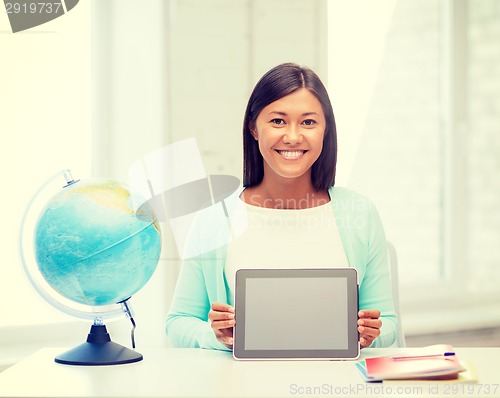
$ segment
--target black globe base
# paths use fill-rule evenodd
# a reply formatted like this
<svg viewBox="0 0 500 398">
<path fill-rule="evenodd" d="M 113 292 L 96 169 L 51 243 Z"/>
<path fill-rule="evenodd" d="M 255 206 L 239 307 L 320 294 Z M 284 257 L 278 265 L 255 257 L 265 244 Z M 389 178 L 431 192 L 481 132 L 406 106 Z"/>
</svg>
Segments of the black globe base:
<svg viewBox="0 0 500 398">
<path fill-rule="evenodd" d="M 114 365 L 131 363 L 141 361 L 143 358 L 142 354 L 111 341 L 110 336 L 107 331 L 105 325 L 92 325 L 91 329 L 86 342 L 71 349 L 59 355 L 55 358 L 55 362 L 62 364 L 71 365 L 95 366 L 106 365 Z"/>
</svg>

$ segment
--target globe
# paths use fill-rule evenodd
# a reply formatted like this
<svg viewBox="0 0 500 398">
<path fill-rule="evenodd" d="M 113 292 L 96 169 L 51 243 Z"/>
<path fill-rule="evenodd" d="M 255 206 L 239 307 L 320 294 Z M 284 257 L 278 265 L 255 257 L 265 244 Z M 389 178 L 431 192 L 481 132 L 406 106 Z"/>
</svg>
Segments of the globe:
<svg viewBox="0 0 500 398">
<path fill-rule="evenodd" d="M 56 357 L 55 362 L 74 365 L 107 365 L 128 363 L 142 360 L 142 355 L 112 341 L 103 321 L 125 315 L 132 321 L 132 345 L 135 349 L 134 330 L 136 326 L 129 302 L 130 297 L 143 288 L 153 275 L 159 260 L 161 249 L 161 234 L 158 220 L 151 206 L 141 195 L 125 184 L 114 180 L 95 178 L 74 181 L 69 170 L 65 170 L 49 180 L 38 190 L 26 208 L 19 234 L 19 251 L 23 270 L 34 288 L 49 304 L 70 315 L 94 321 L 86 342 Z"/>
<path fill-rule="evenodd" d="M 51 199 L 43 210 L 35 227 L 35 256 L 40 272 L 49 285 L 62 295 L 76 302 L 88 305 L 106 305 L 120 302 L 130 297 L 143 287 L 153 274 L 159 259 L 161 243 L 159 224 L 149 206 L 136 207 L 144 200 L 121 183 L 109 180 L 91 179 L 73 183 L 64 188 Z"/>
</svg>

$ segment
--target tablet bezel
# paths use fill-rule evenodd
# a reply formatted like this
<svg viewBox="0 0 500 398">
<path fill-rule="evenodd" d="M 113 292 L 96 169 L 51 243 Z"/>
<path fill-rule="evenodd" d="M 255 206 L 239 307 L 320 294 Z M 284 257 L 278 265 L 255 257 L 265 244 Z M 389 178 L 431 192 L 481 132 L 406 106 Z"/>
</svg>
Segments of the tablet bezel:
<svg viewBox="0 0 500 398">
<path fill-rule="evenodd" d="M 313 269 L 240 269 L 236 271 L 235 282 L 235 296 L 234 303 L 236 324 L 233 331 L 234 342 L 233 349 L 233 355 L 235 359 L 242 360 L 352 360 L 359 358 L 360 353 L 359 334 L 357 327 L 359 300 L 358 276 L 355 268 L 315 268 Z M 250 278 L 285 278 L 315 278 L 322 277 L 346 279 L 347 285 L 348 345 L 347 349 L 299 350 L 292 350 L 288 349 L 282 350 L 251 350 L 245 349 L 245 333 L 246 281 Z M 263 326 L 263 332 L 271 326 Z"/>
</svg>

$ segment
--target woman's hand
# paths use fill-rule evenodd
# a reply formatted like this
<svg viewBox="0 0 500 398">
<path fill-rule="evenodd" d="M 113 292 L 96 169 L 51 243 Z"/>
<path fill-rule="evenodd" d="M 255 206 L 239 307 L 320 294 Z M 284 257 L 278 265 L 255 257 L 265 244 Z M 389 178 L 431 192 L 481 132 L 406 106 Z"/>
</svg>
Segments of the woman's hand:
<svg viewBox="0 0 500 398">
<path fill-rule="evenodd" d="M 208 315 L 209 321 L 218 341 L 219 341 L 227 347 L 232 349 L 233 345 L 233 327 L 235 323 L 234 307 L 229 305 L 216 302 L 211 304 L 211 309 Z"/>
<path fill-rule="evenodd" d="M 380 329 L 382 325 L 382 321 L 379 319 L 380 315 L 380 311 L 376 310 L 362 310 L 358 312 L 358 330 L 360 334 L 360 342 L 361 348 L 365 348 L 370 346 L 376 337 L 377 338 L 380 334 Z"/>
</svg>

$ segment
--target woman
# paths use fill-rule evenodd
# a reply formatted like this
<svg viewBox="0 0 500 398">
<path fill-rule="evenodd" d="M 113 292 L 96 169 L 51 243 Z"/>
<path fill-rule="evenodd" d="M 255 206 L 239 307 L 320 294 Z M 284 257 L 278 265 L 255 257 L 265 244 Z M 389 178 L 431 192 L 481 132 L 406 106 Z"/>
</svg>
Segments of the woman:
<svg viewBox="0 0 500 398">
<path fill-rule="evenodd" d="M 238 268 L 287 267 L 353 267 L 357 269 L 360 283 L 358 325 L 361 347 L 391 345 L 396 339 L 397 318 L 394 311 L 387 262 L 385 235 L 376 210 L 367 199 L 346 189 L 334 187 L 337 152 L 336 127 L 332 108 L 326 89 L 316 74 L 310 69 L 287 63 L 271 69 L 257 83 L 248 102 L 243 125 L 244 159 L 244 188 L 229 203 L 230 214 L 225 213 L 229 220 L 231 238 L 223 237 L 216 223 L 202 217 L 198 222 L 192 243 L 207 247 L 207 240 L 215 242 L 208 245 L 214 249 L 184 261 L 176 288 L 170 313 L 167 318 L 167 333 L 173 346 L 223 349 L 232 350 L 232 331 L 235 324 L 233 307 L 234 275 Z"/>
</svg>

